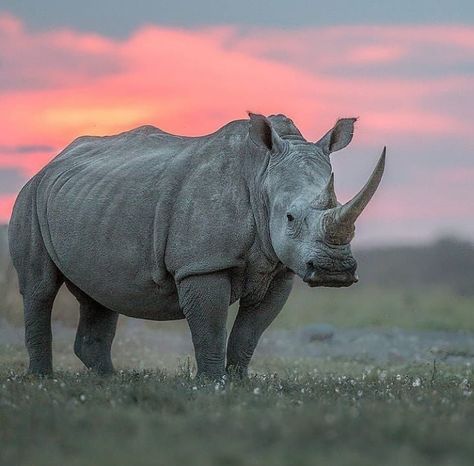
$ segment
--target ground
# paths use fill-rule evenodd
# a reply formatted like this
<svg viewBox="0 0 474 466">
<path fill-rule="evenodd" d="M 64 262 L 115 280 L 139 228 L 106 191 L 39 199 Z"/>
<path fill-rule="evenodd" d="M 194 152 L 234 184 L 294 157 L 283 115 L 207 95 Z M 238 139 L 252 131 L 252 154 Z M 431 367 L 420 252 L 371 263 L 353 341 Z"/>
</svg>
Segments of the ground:
<svg viewBox="0 0 474 466">
<path fill-rule="evenodd" d="M 244 383 L 210 384 L 200 386 L 190 377 L 188 368 L 183 367 L 178 371 L 124 371 L 106 380 L 85 372 L 76 373 L 59 371 L 54 378 L 40 380 L 23 376 L 20 369 L 1 368 L 0 426 L 1 462 L 6 465 L 152 465 L 190 464 L 195 465 L 373 465 L 471 465 L 474 454 L 474 406 L 470 388 L 474 381 L 471 368 L 454 371 L 449 367 L 410 366 L 387 369 L 346 365 L 334 366 L 331 371 L 310 369 L 308 363 L 288 364 L 273 362 L 276 371 L 259 372 Z"/>
<path fill-rule="evenodd" d="M 20 315 L 0 319 L 0 464 L 9 466 L 104 465 L 314 465 L 388 466 L 411 465 L 471 465 L 474 454 L 474 338 L 473 299 L 439 291 L 431 293 L 361 291 L 348 294 L 322 290 L 316 294 L 302 289 L 296 290 L 282 314 L 264 336 L 258 348 L 249 381 L 199 384 L 193 378 L 194 362 L 191 343 L 185 323 L 149 323 L 132 319 L 121 319 L 112 351 L 118 374 L 104 379 L 85 371 L 72 351 L 76 313 L 73 309 L 53 324 L 55 371 L 53 378 L 39 379 L 24 375 L 27 361 Z"/>
<path fill-rule="evenodd" d="M 193 362 L 189 337 L 175 329 L 171 331 L 154 328 L 140 321 L 131 320 L 120 328 L 114 350 L 119 372 L 110 378 L 101 378 L 83 370 L 71 351 L 73 330 L 60 325 L 54 325 L 56 374 L 52 378 L 40 379 L 25 375 L 26 354 L 21 344 L 21 330 L 10 328 L 3 322 L 0 343 L 0 464 L 11 465 L 166 465 L 181 464 L 204 465 L 387 465 L 471 465 L 474 454 L 474 397 L 472 393 L 474 377 L 470 351 L 453 359 L 441 357 L 428 346 L 413 344 L 429 335 L 448 337 L 471 338 L 471 334 L 463 333 L 409 331 L 394 330 L 342 329 L 326 326 L 310 326 L 299 330 L 277 329 L 271 331 L 258 350 L 249 381 L 199 384 L 192 378 Z M 355 357 L 340 352 L 338 341 L 344 346 L 351 331 L 357 333 L 359 339 L 368 338 L 368 351 Z M 382 357 L 370 357 L 370 348 L 383 347 L 383 334 L 391 335 L 390 342 L 398 341 L 405 352 L 403 358 L 393 358 L 387 350 Z M 332 338 L 318 331 L 328 329 L 335 332 Z"/>
</svg>

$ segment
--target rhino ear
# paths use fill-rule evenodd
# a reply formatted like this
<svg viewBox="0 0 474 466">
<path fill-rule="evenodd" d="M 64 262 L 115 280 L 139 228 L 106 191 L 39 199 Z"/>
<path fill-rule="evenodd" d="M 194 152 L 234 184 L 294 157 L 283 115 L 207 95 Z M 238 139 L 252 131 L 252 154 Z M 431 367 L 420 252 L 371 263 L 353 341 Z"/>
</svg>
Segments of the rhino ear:
<svg viewBox="0 0 474 466">
<path fill-rule="evenodd" d="M 272 126 L 270 121 L 266 117 L 262 115 L 249 112 L 250 121 L 249 132 L 250 139 L 256 144 L 266 148 L 274 155 L 283 151 L 285 144 L 281 137 L 280 137 Z"/>
<path fill-rule="evenodd" d="M 344 148 L 351 142 L 354 131 L 354 125 L 358 118 L 344 118 L 338 120 L 335 126 L 322 137 L 316 144 L 322 148 L 324 153 L 328 155 L 333 152 Z"/>
</svg>

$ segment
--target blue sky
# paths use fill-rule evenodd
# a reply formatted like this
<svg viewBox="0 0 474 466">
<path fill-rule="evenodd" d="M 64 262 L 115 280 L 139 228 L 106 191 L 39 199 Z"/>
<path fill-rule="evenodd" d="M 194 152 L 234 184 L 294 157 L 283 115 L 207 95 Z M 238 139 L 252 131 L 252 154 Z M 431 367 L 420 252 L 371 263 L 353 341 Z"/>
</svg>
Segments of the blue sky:
<svg viewBox="0 0 474 466">
<path fill-rule="evenodd" d="M 123 2 L 112 0 L 69 2 L 58 0 L 17 0 L 6 5 L 2 8 L 20 17 L 30 26 L 36 28 L 49 28 L 64 26 L 99 32 L 107 35 L 124 36 L 146 23 L 186 27 L 219 24 L 232 24 L 256 26 L 295 27 L 364 24 L 471 24 L 474 20 L 474 2 L 469 0 L 399 0 L 395 1 L 359 0 L 334 0 L 325 2 L 306 0 L 283 1 L 279 0 L 211 0 L 189 1 L 136 0 L 132 2 Z"/>
</svg>

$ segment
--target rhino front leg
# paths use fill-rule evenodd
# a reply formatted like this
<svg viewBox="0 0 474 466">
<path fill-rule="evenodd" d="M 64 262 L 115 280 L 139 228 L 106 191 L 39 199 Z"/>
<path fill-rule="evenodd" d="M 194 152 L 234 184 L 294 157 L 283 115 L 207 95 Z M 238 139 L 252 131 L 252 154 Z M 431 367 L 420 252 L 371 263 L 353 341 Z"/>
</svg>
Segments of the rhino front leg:
<svg viewBox="0 0 474 466">
<path fill-rule="evenodd" d="M 242 377 L 246 377 L 248 372 L 248 366 L 253 355 L 255 349 L 262 334 L 280 312 L 286 302 L 292 287 L 293 279 L 293 273 L 289 272 L 285 270 L 275 277 L 262 301 L 255 304 L 247 304 L 243 298 L 240 304 L 239 310 L 230 335 L 227 350 L 227 372 L 232 375 L 236 375 Z"/>
<path fill-rule="evenodd" d="M 211 274 L 191 276 L 182 280 L 178 287 L 180 305 L 189 325 L 195 352 L 197 367 L 197 376 L 209 378 L 214 380 L 219 379 L 225 374 L 226 322 L 228 308 L 230 303 L 231 283 L 226 273 L 215 273 Z"/>
</svg>

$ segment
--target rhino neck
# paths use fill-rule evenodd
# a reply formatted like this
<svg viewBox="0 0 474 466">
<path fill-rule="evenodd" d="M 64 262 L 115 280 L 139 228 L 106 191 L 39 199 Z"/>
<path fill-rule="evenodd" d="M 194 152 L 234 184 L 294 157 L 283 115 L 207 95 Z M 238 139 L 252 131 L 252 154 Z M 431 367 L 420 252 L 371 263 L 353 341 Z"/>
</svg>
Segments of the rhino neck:
<svg viewBox="0 0 474 466">
<path fill-rule="evenodd" d="M 246 181 L 249 193 L 249 201 L 255 223 L 255 230 L 256 236 L 255 241 L 255 245 L 260 252 L 264 255 L 268 262 L 270 267 L 276 267 L 280 262 L 273 248 L 271 240 L 269 220 L 270 204 L 268 195 L 265 189 L 265 181 L 270 160 L 270 156 L 267 151 L 258 149 L 256 150 L 255 144 L 250 141 L 247 141 L 243 167 L 243 174 Z"/>
</svg>

